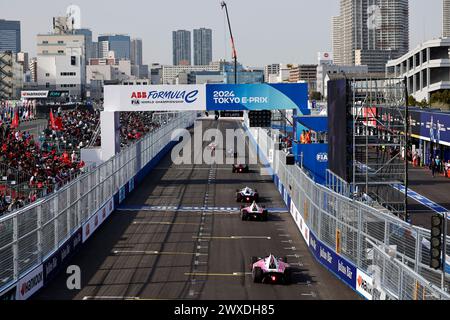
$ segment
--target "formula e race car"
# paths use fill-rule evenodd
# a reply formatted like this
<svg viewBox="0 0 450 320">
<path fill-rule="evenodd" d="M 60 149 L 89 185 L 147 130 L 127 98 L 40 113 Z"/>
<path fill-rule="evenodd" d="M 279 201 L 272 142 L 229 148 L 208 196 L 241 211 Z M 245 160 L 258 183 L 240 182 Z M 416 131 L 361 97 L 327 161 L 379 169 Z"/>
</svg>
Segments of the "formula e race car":
<svg viewBox="0 0 450 320">
<path fill-rule="evenodd" d="M 267 258 L 252 257 L 251 266 L 252 276 L 254 283 L 282 284 L 288 284 L 292 283 L 292 274 L 290 265 L 287 262 L 287 258 L 280 259 L 270 254 Z"/>
<path fill-rule="evenodd" d="M 248 165 L 240 164 L 233 164 L 232 171 L 234 173 L 248 173 L 249 171 L 249 167 Z"/>
<path fill-rule="evenodd" d="M 268 212 L 265 208 L 264 206 L 259 206 L 255 201 L 251 206 L 245 207 L 246 206 L 241 206 L 241 210 L 240 211 L 241 215 L 241 219 L 244 221 L 252 219 L 257 220 L 263 221 L 267 221 L 268 219 Z"/>
<path fill-rule="evenodd" d="M 251 203 L 259 200 L 259 195 L 256 189 L 254 190 L 248 187 L 244 187 L 246 188 L 236 190 L 236 201 L 238 202 Z"/>
</svg>

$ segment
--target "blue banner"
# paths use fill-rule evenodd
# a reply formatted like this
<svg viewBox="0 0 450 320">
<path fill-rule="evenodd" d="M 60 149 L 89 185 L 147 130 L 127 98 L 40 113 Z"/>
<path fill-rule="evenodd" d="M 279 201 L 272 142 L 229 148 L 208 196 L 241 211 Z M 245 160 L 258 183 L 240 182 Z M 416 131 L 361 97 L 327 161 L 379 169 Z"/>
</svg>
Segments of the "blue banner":
<svg viewBox="0 0 450 320">
<path fill-rule="evenodd" d="M 82 228 L 79 228 L 71 237 L 70 239 L 66 241 L 64 245 L 59 248 L 56 252 L 45 261 L 43 265 L 44 277 L 44 286 L 54 277 L 61 267 L 66 262 L 71 258 L 78 248 L 82 243 Z"/>
<path fill-rule="evenodd" d="M 206 84 L 206 100 L 207 110 L 216 111 L 237 111 L 260 110 L 297 109 L 304 114 L 310 114 L 308 107 L 308 85 L 305 83 L 295 83 L 287 84 L 244 84 L 240 85 L 224 84 Z"/>
<path fill-rule="evenodd" d="M 337 275 L 341 279 L 348 284 L 351 288 L 356 289 L 356 278 L 357 270 L 355 266 L 346 260 L 342 258 L 333 251 L 323 244 L 316 238 L 312 232 L 310 234 L 310 248 L 313 253 L 318 260 L 331 271 Z"/>
<path fill-rule="evenodd" d="M 429 112 L 412 110 L 410 111 L 411 117 L 411 128 L 412 134 L 422 137 L 427 138 L 434 142 L 438 143 L 442 143 L 450 145 L 450 113 Z"/>
<path fill-rule="evenodd" d="M 312 173 L 316 182 L 322 184 L 326 183 L 326 171 L 328 168 L 328 144 L 294 144 L 293 149 L 294 154 L 296 159 L 296 162 L 303 163 L 303 167 Z"/>
</svg>

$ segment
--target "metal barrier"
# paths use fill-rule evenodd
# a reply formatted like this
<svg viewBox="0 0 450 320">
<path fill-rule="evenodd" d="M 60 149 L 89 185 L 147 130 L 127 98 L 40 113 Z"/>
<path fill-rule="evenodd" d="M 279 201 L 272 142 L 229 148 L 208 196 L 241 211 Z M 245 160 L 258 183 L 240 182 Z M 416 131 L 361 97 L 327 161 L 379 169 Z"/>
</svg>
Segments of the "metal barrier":
<svg viewBox="0 0 450 320">
<path fill-rule="evenodd" d="M 260 151 L 270 164 L 280 192 L 288 205 L 293 204 L 302 217 L 295 217 L 291 205 L 291 213 L 304 234 L 303 220 L 312 235 L 341 258 L 351 263 L 357 268 L 360 275 L 355 284 L 355 288 L 367 298 L 374 299 L 390 298 L 395 299 L 450 299 L 450 294 L 443 290 L 448 286 L 448 280 L 444 278 L 442 272 L 429 268 L 430 255 L 429 248 L 425 245 L 430 236 L 430 231 L 406 223 L 392 216 L 344 196 L 316 183 L 298 166 L 286 166 L 286 153 L 274 149 L 275 139 L 266 130 L 250 128 L 249 131 Z M 374 287 L 374 278 L 381 275 L 380 287 Z M 369 279 L 363 288 L 357 288 L 364 277 Z M 388 250 L 390 259 L 385 256 L 384 250 Z M 315 242 L 310 244 L 311 250 L 315 249 Z M 310 240 L 309 236 L 304 236 L 305 240 Z M 353 283 L 357 278 L 352 278 Z"/>
<path fill-rule="evenodd" d="M 147 135 L 101 165 L 79 177 L 55 193 L 7 216 L 0 218 L 0 293 L 39 266 L 54 253 L 78 230 L 83 226 L 126 184 L 148 163 L 170 143 L 172 132 L 178 128 L 187 128 L 194 123 L 197 114 L 184 112 L 179 114 L 163 127 Z"/>
</svg>

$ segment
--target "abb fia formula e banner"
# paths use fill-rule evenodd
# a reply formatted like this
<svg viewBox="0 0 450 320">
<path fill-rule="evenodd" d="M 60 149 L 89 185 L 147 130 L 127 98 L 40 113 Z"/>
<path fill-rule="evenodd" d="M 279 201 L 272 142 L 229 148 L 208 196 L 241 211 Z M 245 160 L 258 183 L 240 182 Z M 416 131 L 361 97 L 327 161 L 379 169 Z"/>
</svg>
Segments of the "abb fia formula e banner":
<svg viewBox="0 0 450 320">
<path fill-rule="evenodd" d="M 286 83 L 282 84 L 243 84 L 239 85 L 227 84 L 210 84 L 206 85 L 206 103 L 208 111 L 219 111 L 238 110 L 242 111 L 259 110 L 280 110 L 291 109 L 299 110 L 304 114 L 310 114 L 308 107 L 308 85 L 305 83 Z"/>
<path fill-rule="evenodd" d="M 112 85 L 104 87 L 104 110 L 107 111 L 206 111 L 206 90 L 205 85 L 163 85 L 141 86 L 122 86 Z"/>
<path fill-rule="evenodd" d="M 104 87 L 104 110 L 112 112 L 121 111 L 242 111 L 261 110 L 294 109 L 298 110 L 303 114 L 309 114 L 308 103 L 308 85 L 304 83 L 288 83 L 284 84 L 242 84 L 238 85 L 228 84 L 184 85 L 119 86 L 113 85 Z"/>
</svg>

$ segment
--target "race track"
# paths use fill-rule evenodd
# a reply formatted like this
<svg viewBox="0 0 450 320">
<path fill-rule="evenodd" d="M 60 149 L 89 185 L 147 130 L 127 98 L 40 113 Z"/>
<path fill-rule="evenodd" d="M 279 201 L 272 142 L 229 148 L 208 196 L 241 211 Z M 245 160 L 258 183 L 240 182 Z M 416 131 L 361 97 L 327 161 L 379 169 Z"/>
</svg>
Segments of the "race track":
<svg viewBox="0 0 450 320">
<path fill-rule="evenodd" d="M 72 260 L 72 264 L 80 266 L 82 274 L 82 290 L 70 292 L 66 287 L 67 275 L 63 272 L 47 287 L 37 294 L 33 299 L 44 300 L 75 299 L 95 300 L 120 299 L 137 299 L 278 300 L 361 299 L 358 295 L 316 262 L 308 250 L 270 177 L 260 175 L 259 166 L 253 165 L 249 174 L 233 174 L 230 165 L 173 165 L 169 153 L 134 191 L 110 218 L 88 241 L 82 249 Z M 294 283 L 290 286 L 254 284 L 250 273 L 250 260 L 252 256 L 264 256 L 272 253 L 280 257 L 287 256 L 294 269 Z M 270 214 L 269 222 L 243 222 L 235 208 L 240 206 L 235 200 L 235 190 L 247 186 L 258 189 L 262 204 L 275 211 Z M 222 131 L 228 128 L 238 128 L 239 121 L 226 119 L 221 121 L 203 120 L 203 129 L 218 128 Z M 183 209 L 161 208 L 169 206 Z"/>
</svg>

